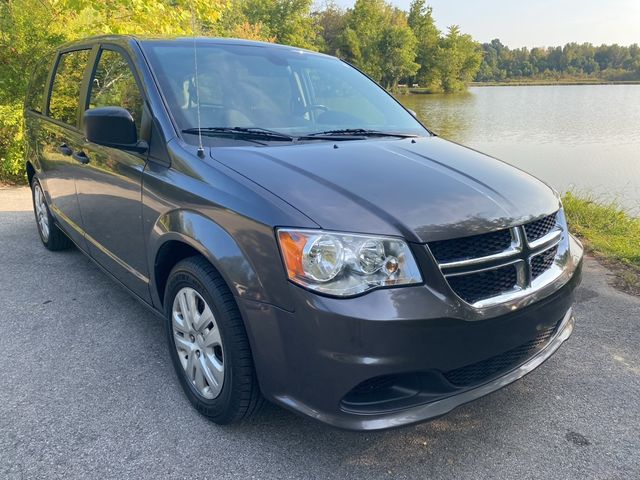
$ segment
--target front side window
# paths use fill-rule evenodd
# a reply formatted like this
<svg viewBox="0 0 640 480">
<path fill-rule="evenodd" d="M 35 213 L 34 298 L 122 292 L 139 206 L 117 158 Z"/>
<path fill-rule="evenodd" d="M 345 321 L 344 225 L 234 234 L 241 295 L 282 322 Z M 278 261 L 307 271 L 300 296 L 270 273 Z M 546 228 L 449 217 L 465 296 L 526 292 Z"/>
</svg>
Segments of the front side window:
<svg viewBox="0 0 640 480">
<path fill-rule="evenodd" d="M 78 50 L 64 53 L 60 57 L 56 69 L 49 105 L 49 115 L 53 118 L 76 127 L 80 93 L 83 76 L 89 58 L 90 50 Z"/>
<path fill-rule="evenodd" d="M 89 102 L 89 108 L 115 106 L 124 108 L 132 114 L 139 133 L 142 115 L 143 103 L 142 97 L 134 76 L 125 57 L 116 51 L 108 50 L 102 50 L 96 70 L 91 83 Z"/>
<path fill-rule="evenodd" d="M 201 127 L 245 127 L 262 128 L 293 136 L 343 129 L 363 129 L 417 135 L 428 135 L 425 129 L 384 90 L 354 68 L 335 58 L 294 49 L 241 45 L 219 44 L 202 42 L 198 44 L 198 86 L 196 90 L 193 43 L 146 42 L 144 48 L 178 127 L 183 130 L 197 127 L 199 106 Z"/>
</svg>

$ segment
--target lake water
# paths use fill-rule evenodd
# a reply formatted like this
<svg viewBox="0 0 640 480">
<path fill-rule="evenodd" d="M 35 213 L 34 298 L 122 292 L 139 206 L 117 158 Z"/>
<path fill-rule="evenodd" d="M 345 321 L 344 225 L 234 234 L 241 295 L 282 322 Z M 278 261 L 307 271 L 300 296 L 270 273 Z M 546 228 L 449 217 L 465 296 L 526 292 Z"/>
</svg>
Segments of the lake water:
<svg viewBox="0 0 640 480">
<path fill-rule="evenodd" d="M 640 85 L 594 85 L 590 86 L 529 86 L 471 87 L 468 93 L 456 95 L 398 95 L 398 99 L 407 107 L 414 110 L 425 125 L 441 136 L 471 147 L 506 161 L 544 180 L 559 191 L 574 190 L 604 200 L 614 200 L 634 215 L 640 215 Z"/>
</svg>

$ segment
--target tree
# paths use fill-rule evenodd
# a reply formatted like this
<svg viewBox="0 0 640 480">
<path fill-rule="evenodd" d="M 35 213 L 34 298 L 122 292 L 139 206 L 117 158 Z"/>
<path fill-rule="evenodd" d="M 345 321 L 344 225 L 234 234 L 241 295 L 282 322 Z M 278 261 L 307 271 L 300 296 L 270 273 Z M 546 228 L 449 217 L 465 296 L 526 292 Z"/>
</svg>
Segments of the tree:
<svg viewBox="0 0 640 480">
<path fill-rule="evenodd" d="M 0 140 L 0 178 L 14 180 L 24 177 L 24 165 L 21 157 L 22 143 L 22 103 L 31 72 L 45 53 L 67 41 L 92 35 L 107 34 L 192 35 L 193 17 L 197 24 L 197 31 L 203 34 L 215 34 L 215 29 L 226 6 L 226 0 L 158 0 L 154 1 L 132 0 L 2 0 L 0 7 Z"/>
<path fill-rule="evenodd" d="M 482 51 L 480 45 L 472 39 L 471 35 L 465 34 L 461 34 L 458 26 L 454 25 L 449 27 L 447 35 L 440 40 L 440 52 L 438 65 L 440 69 L 442 89 L 446 92 L 451 92 L 460 91 L 466 88 L 466 84 L 472 80 L 477 73 L 482 61 Z"/>
<path fill-rule="evenodd" d="M 346 12 L 334 2 L 330 1 L 320 10 L 312 13 L 314 20 L 321 37 L 321 50 L 326 53 L 333 55 L 337 55 L 340 48 L 340 38 L 346 27 L 346 20 L 347 22 Z"/>
<path fill-rule="evenodd" d="M 103 0 L 99 2 L 91 0 L 10 0 L 0 3 L 0 103 L 12 98 L 23 98 L 30 71 L 43 54 L 64 42 L 92 35 L 105 34 L 191 35 L 193 31 L 192 10 L 198 25 L 197 30 L 205 34 L 213 31 L 225 7 L 224 0 L 158 1 Z"/>
<path fill-rule="evenodd" d="M 491 43 L 482 45 L 484 56 L 482 64 L 476 77 L 477 81 L 501 81 L 507 79 L 534 78 L 559 80 L 564 78 L 569 79 L 640 80 L 640 68 L 639 49 L 636 44 L 625 47 L 617 45 L 607 45 L 595 46 L 589 43 L 569 43 L 561 47 L 509 49 L 494 39 Z"/>
<path fill-rule="evenodd" d="M 427 87 L 432 87 L 440 82 L 440 78 L 438 66 L 440 32 L 435 25 L 431 7 L 426 6 L 425 0 L 413 0 L 410 6 L 408 17 L 408 24 L 412 30 L 417 40 L 416 51 L 416 61 L 420 66 L 416 74 L 415 80 L 421 85 Z"/>
<path fill-rule="evenodd" d="M 382 73 L 380 81 L 385 88 L 392 89 L 396 86 L 401 78 L 415 75 L 420 66 L 414 61 L 416 57 L 416 38 L 412 31 L 408 26 L 403 12 L 394 12 L 397 16 L 391 24 L 387 25 L 382 29 L 379 41 L 379 47 L 380 66 Z"/>
<path fill-rule="evenodd" d="M 416 52 L 416 41 L 415 36 L 409 27 L 405 13 L 392 7 L 383 0 L 356 0 L 353 8 L 347 12 L 346 27 L 338 42 L 340 46 L 337 52 L 387 88 L 393 88 L 400 78 L 414 75 L 420 66 L 415 62 Z"/>
<path fill-rule="evenodd" d="M 311 12 L 311 7 L 313 0 L 232 0 L 232 8 L 239 10 L 247 23 L 253 25 L 261 25 L 261 33 L 273 38 L 275 42 L 316 50 L 318 49 L 319 38 Z"/>
</svg>

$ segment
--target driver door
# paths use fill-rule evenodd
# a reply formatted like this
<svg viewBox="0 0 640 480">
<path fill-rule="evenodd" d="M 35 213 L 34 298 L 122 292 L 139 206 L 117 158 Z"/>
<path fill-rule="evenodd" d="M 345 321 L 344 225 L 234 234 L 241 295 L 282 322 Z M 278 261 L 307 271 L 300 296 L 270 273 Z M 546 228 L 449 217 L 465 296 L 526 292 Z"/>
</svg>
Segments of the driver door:
<svg viewBox="0 0 640 480">
<path fill-rule="evenodd" d="M 79 156 L 83 156 L 84 169 L 76 178 L 78 200 L 83 221 L 86 239 L 91 256 L 101 265 L 145 301 L 150 301 L 148 285 L 149 281 L 142 221 L 141 186 L 147 155 L 99 145 L 85 141 Z M 96 64 L 88 86 L 87 97 L 89 108 L 116 106 L 129 110 L 135 120 L 139 138 L 144 106 L 143 96 L 130 61 L 125 51 L 116 47 L 102 46 L 96 57 Z"/>
</svg>

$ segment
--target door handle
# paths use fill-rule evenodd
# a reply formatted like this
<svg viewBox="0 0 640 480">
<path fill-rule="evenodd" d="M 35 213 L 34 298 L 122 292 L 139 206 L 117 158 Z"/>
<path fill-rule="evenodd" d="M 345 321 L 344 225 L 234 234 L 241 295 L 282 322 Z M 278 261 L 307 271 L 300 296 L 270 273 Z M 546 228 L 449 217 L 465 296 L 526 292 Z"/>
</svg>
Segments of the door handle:
<svg viewBox="0 0 640 480">
<path fill-rule="evenodd" d="M 71 148 L 65 143 L 61 143 L 58 147 L 58 149 L 63 155 L 68 156 L 72 155 L 73 152 Z"/>
<path fill-rule="evenodd" d="M 82 164 L 88 164 L 90 160 L 88 156 L 82 151 L 78 151 L 80 152 L 76 152 L 72 153 L 72 158 Z"/>
</svg>

